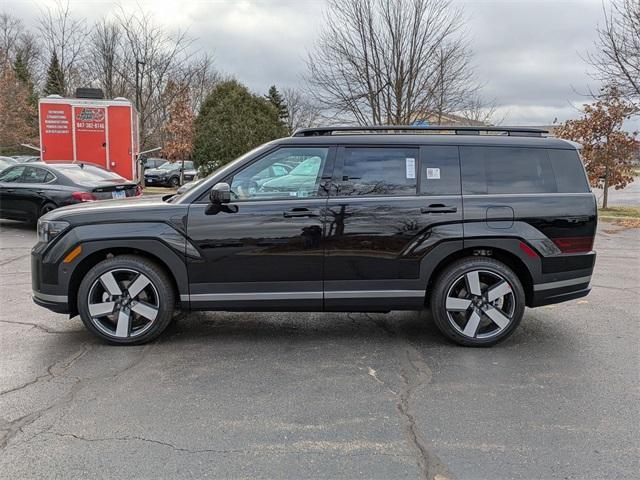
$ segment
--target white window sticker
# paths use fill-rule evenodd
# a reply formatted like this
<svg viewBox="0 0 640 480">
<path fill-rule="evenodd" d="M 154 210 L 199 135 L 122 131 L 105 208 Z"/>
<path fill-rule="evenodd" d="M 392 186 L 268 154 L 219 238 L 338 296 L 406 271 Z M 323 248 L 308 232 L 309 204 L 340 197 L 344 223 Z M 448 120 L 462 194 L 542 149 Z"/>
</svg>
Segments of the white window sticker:
<svg viewBox="0 0 640 480">
<path fill-rule="evenodd" d="M 440 179 L 440 168 L 428 168 L 426 169 L 427 173 L 427 179 Z"/>
<path fill-rule="evenodd" d="M 415 164 L 415 158 L 406 158 L 406 178 L 409 179 L 415 179 L 416 177 Z"/>
</svg>

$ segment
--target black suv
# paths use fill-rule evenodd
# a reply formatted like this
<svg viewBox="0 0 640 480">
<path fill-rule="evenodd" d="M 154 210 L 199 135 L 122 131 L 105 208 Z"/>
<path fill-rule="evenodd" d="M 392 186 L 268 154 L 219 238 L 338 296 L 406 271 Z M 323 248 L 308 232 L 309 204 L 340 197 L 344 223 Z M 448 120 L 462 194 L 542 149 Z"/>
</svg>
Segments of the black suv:
<svg viewBox="0 0 640 480">
<path fill-rule="evenodd" d="M 291 137 L 269 142 L 223 167 L 183 195 L 100 202 L 55 210 L 39 220 L 38 241 L 31 254 L 34 302 L 57 312 L 79 314 L 86 327 L 104 340 L 118 344 L 144 343 L 160 334 L 171 320 L 175 309 L 190 310 L 370 312 L 431 309 L 436 324 L 449 339 L 466 346 L 487 346 L 509 337 L 522 319 L 525 307 L 534 307 L 587 296 L 595 259 L 593 245 L 598 211 L 575 143 L 543 136 L 543 131 L 531 129 L 489 128 L 336 127 L 300 130 Z M 272 165 L 283 169 L 267 179 L 264 174 Z"/>
</svg>

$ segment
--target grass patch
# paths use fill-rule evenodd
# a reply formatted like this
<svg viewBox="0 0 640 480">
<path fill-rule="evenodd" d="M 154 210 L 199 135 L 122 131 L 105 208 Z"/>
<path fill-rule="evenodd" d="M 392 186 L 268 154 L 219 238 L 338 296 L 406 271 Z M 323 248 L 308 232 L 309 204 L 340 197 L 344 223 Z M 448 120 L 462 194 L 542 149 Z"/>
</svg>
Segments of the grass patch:
<svg viewBox="0 0 640 480">
<path fill-rule="evenodd" d="M 640 228 L 640 208 L 636 207 L 609 207 L 605 209 L 599 209 L 599 219 L 612 222 L 617 226 L 622 228 L 614 230 L 603 230 L 607 233 L 616 233 L 622 230 L 633 228 Z"/>
<path fill-rule="evenodd" d="M 640 208 L 636 207 L 609 207 L 605 209 L 600 207 L 599 211 L 599 218 L 611 218 L 618 219 L 622 218 L 629 219 L 640 219 Z"/>
</svg>

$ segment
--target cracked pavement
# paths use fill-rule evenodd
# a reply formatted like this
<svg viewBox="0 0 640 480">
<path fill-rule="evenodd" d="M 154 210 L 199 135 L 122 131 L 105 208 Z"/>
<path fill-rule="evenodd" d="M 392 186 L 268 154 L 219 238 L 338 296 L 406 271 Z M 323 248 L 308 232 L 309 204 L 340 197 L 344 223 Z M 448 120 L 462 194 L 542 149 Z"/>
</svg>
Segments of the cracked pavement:
<svg viewBox="0 0 640 480">
<path fill-rule="evenodd" d="M 86 332 L 78 318 L 70 319 L 37 307 L 30 299 L 29 249 L 36 239 L 32 228 L 0 220 L 0 478 L 311 478 L 548 479 L 636 478 L 640 467 L 639 351 L 640 271 L 640 230 L 623 230 L 611 224 L 602 223 L 596 244 L 599 254 L 592 293 L 584 299 L 528 311 L 519 329 L 509 340 L 491 349 L 466 349 L 446 343 L 426 314 L 395 312 L 391 314 L 203 313 L 180 315 L 157 341 L 145 346 L 115 347 L 102 344 Z"/>
</svg>

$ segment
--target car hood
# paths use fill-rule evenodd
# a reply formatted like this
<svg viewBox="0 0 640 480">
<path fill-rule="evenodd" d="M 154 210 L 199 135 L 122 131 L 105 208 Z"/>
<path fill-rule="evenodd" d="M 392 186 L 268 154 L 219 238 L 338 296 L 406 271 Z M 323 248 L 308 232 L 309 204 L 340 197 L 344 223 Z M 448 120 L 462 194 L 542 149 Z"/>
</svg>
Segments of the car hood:
<svg viewBox="0 0 640 480">
<path fill-rule="evenodd" d="M 145 176 L 146 175 L 165 175 L 171 172 L 170 170 L 161 169 L 155 168 L 151 168 L 144 171 Z"/>
<path fill-rule="evenodd" d="M 56 209 L 42 217 L 47 220 L 63 220 L 75 225 L 91 223 L 141 222 L 158 221 L 165 222 L 175 216 L 186 215 L 188 205 L 165 202 L 166 195 L 150 195 L 141 197 L 132 197 L 120 200 L 106 200 L 81 203 Z"/>
</svg>

